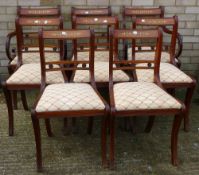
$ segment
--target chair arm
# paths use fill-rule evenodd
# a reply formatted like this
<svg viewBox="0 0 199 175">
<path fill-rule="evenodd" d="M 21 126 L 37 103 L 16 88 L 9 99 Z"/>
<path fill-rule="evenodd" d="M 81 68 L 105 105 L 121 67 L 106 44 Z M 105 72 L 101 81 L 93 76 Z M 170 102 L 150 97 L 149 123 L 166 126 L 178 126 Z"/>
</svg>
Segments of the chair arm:
<svg viewBox="0 0 199 175">
<path fill-rule="evenodd" d="M 16 55 L 12 55 L 10 52 L 10 47 L 11 39 L 16 36 L 16 31 L 9 33 L 6 38 L 6 43 L 5 48 L 6 46 L 5 50 L 6 48 L 6 54 L 9 60 L 12 61 L 15 56 Z M 11 51 L 14 52 L 14 51 L 15 50 Z"/>
</svg>

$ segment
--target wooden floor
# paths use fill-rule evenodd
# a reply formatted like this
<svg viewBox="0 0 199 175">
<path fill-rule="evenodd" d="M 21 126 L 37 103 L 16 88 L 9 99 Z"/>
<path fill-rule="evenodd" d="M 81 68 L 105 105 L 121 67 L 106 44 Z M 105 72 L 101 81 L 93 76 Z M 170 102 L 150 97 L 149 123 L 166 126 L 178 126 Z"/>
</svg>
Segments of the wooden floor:
<svg viewBox="0 0 199 175">
<path fill-rule="evenodd" d="M 74 133 L 63 136 L 63 120 L 52 120 L 53 131 L 55 136 L 51 138 L 47 137 L 43 123 L 41 121 L 42 135 L 42 140 L 43 160 L 44 170 L 43 174 L 71 174 L 91 174 L 102 175 L 106 174 L 147 175 L 199 175 L 199 99 L 196 95 L 191 111 L 191 132 L 185 133 L 181 128 L 179 136 L 179 157 L 180 163 L 178 167 L 173 167 L 170 163 L 170 134 L 172 121 L 172 117 L 158 117 L 151 133 L 147 134 L 143 132 L 146 121 L 146 117 L 138 118 L 137 121 L 137 134 L 134 135 L 129 132 L 122 131 L 119 127 L 121 120 L 118 120 L 116 143 L 116 161 L 117 169 L 113 171 L 101 168 L 100 155 L 100 120 L 96 119 L 94 123 L 94 131 L 92 135 L 87 135 L 86 132 L 87 120 L 78 120 L 77 123 L 78 130 Z M 36 175 L 35 149 L 35 145 L 31 120 L 29 112 L 24 112 L 20 104 L 19 109 L 15 111 L 15 135 L 9 138 L 8 134 L 7 111 L 3 97 L 1 92 L 0 97 L 0 174 L 5 175 Z M 29 101 L 33 102 L 35 94 L 29 92 Z"/>
</svg>

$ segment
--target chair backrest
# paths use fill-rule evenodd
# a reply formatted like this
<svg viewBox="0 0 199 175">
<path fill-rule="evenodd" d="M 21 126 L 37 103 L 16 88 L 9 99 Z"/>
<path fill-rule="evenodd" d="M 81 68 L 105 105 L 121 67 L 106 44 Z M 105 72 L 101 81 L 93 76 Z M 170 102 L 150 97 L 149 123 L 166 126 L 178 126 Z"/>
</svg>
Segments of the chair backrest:
<svg viewBox="0 0 199 175">
<path fill-rule="evenodd" d="M 94 32 L 90 30 L 77 30 L 73 29 L 71 30 L 67 30 L 45 31 L 41 30 L 39 33 L 39 44 L 41 60 L 41 70 L 42 76 L 41 74 L 42 80 L 42 86 L 45 87 L 46 85 L 46 72 L 53 71 L 68 71 L 85 70 L 90 71 L 90 83 L 95 86 L 94 75 Z M 74 60 L 68 61 L 64 60 L 56 61 L 52 61 L 46 62 L 45 58 L 44 45 L 44 41 L 51 39 L 58 40 L 62 42 L 65 40 L 72 40 L 83 39 L 88 41 L 90 49 L 89 50 L 89 59 L 88 61 L 82 60 Z M 81 66 L 77 66 L 81 64 L 83 65 Z"/>
<path fill-rule="evenodd" d="M 120 28 L 119 27 L 119 22 L 118 17 L 110 16 L 89 17 L 79 17 L 73 16 L 72 24 L 72 28 L 75 29 L 79 28 L 80 27 L 87 26 L 85 27 L 90 28 L 96 27 L 96 26 L 101 28 L 104 29 L 103 26 L 107 27 L 107 29 L 104 33 L 104 35 L 101 35 L 102 32 L 100 32 L 99 33 L 95 31 L 95 37 L 97 41 L 95 43 L 96 50 L 106 50 L 109 46 L 109 28 L 112 27 L 116 29 Z M 86 47 L 86 45 L 82 44 L 80 44 L 76 47 Z M 100 35 L 98 34 L 100 33 Z M 103 48 L 104 46 L 104 49 Z"/>
<path fill-rule="evenodd" d="M 18 6 L 17 9 L 17 15 L 20 17 L 57 17 L 61 16 L 61 6 L 59 5 L 56 7 L 24 7 Z"/>
<path fill-rule="evenodd" d="M 162 40 L 162 33 L 161 29 L 151 30 L 130 30 L 125 29 L 121 30 L 112 30 L 110 34 L 110 51 L 109 72 L 109 85 L 112 86 L 113 84 L 113 71 L 115 70 L 132 71 L 132 73 L 136 69 L 153 69 L 154 71 L 154 82 L 159 84 L 160 83 L 159 74 L 159 70 L 161 54 Z M 155 56 L 153 60 L 144 60 L 146 59 L 140 60 L 132 60 L 118 59 L 118 51 L 119 40 L 127 40 L 134 41 L 132 40 L 137 40 L 139 39 L 149 40 L 152 39 L 156 39 L 156 47 Z M 134 78 L 135 77 L 131 78 L 134 79 Z"/>
<path fill-rule="evenodd" d="M 94 8 L 80 8 L 72 7 L 71 10 L 71 18 L 72 20 L 73 16 L 81 16 L 83 17 L 94 16 L 98 17 L 96 16 L 111 16 L 112 14 L 111 8 L 109 5 L 108 7 Z"/>
<path fill-rule="evenodd" d="M 123 13 L 122 13 L 124 21 L 125 19 L 126 21 L 126 17 L 131 17 L 131 18 L 133 17 L 135 18 L 146 17 L 144 18 L 149 17 L 156 17 L 160 18 L 164 17 L 164 7 L 162 6 L 157 7 L 159 8 L 151 8 L 135 7 L 128 7 L 124 6 L 123 9 Z"/>
<path fill-rule="evenodd" d="M 175 63 L 175 57 L 176 43 L 178 32 L 178 20 L 177 16 L 172 16 L 174 17 L 166 18 L 139 18 L 134 21 L 132 25 L 133 30 L 134 29 L 138 26 L 150 26 L 161 27 L 164 32 L 170 35 L 171 35 L 170 48 L 169 46 L 170 60 L 171 63 Z M 135 48 L 132 44 L 132 51 L 136 52 L 135 51 Z M 170 27 L 171 27 L 171 29 L 167 28 Z"/>
<path fill-rule="evenodd" d="M 17 47 L 18 53 L 17 51 L 19 62 L 21 65 L 22 63 L 22 53 L 25 47 L 23 35 L 24 31 L 26 27 L 37 27 L 41 28 L 46 27 L 51 27 L 49 26 L 55 27 L 59 29 L 63 29 L 63 19 L 62 17 L 44 18 L 31 18 L 17 17 L 15 21 L 16 29 Z M 63 49 L 64 48 L 60 47 L 60 54 L 63 55 Z M 38 39 L 38 35 L 37 33 L 37 37 L 35 34 L 35 31 L 34 34 L 32 37 L 36 37 Z M 36 32 L 39 33 L 38 32 L 38 28 Z"/>
</svg>

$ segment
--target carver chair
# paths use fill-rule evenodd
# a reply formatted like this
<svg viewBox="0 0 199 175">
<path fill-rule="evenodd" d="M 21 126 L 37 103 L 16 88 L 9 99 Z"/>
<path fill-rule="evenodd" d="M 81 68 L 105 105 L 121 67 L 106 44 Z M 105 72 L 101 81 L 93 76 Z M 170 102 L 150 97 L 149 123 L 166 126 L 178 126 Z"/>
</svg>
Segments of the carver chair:
<svg viewBox="0 0 199 175">
<path fill-rule="evenodd" d="M 61 15 L 61 10 L 60 6 L 54 7 L 24 7 L 18 6 L 17 9 L 17 15 L 18 17 L 31 18 L 45 18 L 60 17 Z M 25 40 L 28 42 L 24 43 L 23 49 L 26 53 L 23 55 L 24 59 L 24 64 L 28 63 L 32 63 L 36 61 L 39 62 L 39 50 L 37 42 L 34 40 L 37 40 L 37 34 L 32 31 L 30 32 L 25 32 L 24 30 L 23 35 L 23 40 Z M 16 36 L 16 30 L 7 35 L 6 44 L 6 53 L 9 60 L 8 70 L 10 75 L 15 71 L 18 59 L 18 55 L 16 54 L 17 50 L 15 47 L 12 47 L 12 40 L 17 37 Z M 24 109 L 28 110 L 28 107 L 26 99 L 25 92 L 21 90 L 21 95 L 24 108 Z M 16 110 L 17 108 L 17 93 L 13 91 L 13 105 Z M 57 47 L 57 46 L 52 44 L 48 44 L 45 49 L 51 51 L 55 51 Z M 37 59 L 34 58 L 37 57 Z M 56 53 L 51 53 L 54 54 Z"/>
<path fill-rule="evenodd" d="M 186 109 L 184 119 L 184 131 L 188 131 L 190 126 L 189 121 L 189 113 L 191 102 L 191 101 L 196 84 L 196 81 L 191 77 L 186 74 L 178 68 L 178 64 L 177 64 L 175 55 L 176 41 L 177 36 L 178 32 L 178 21 L 177 16 L 173 16 L 175 17 L 165 18 L 144 18 L 136 19 L 133 25 L 133 28 L 137 28 L 139 26 L 156 26 L 156 27 L 160 26 L 164 32 L 171 34 L 171 38 L 169 50 L 169 55 L 170 59 L 166 62 L 162 61 L 160 64 L 160 80 L 164 88 L 169 89 L 186 88 L 186 93 L 184 102 L 186 107 Z M 153 80 L 153 75 L 151 70 L 145 70 L 141 69 L 143 70 L 136 70 L 136 74 L 138 82 L 152 82 Z M 154 57 L 155 53 L 154 52 L 148 53 L 150 52 L 143 52 L 139 53 L 139 51 L 136 51 L 132 53 L 133 57 L 132 56 L 133 60 L 134 58 L 138 60 L 143 59 L 149 59 L 149 61 L 153 55 Z M 146 128 L 146 130 L 148 133 L 151 129 L 154 120 L 154 116 L 150 116 L 149 122 Z M 163 58 L 161 55 L 161 59 Z M 170 29 L 167 28 L 170 27 Z M 134 46 L 133 51 L 135 47 Z"/>
<path fill-rule="evenodd" d="M 13 108 L 12 103 L 11 92 L 14 91 L 21 91 L 39 88 L 41 84 L 40 65 L 40 55 L 38 52 L 34 53 L 39 55 L 32 58 L 36 62 L 24 64 L 24 55 L 27 52 L 23 50 L 23 28 L 29 26 L 29 27 L 33 26 L 44 27 L 42 28 L 48 27 L 48 28 L 52 26 L 54 28 L 63 28 L 63 20 L 61 17 L 51 18 L 25 18 L 21 17 L 16 19 L 16 23 L 17 43 L 17 52 L 18 60 L 15 72 L 3 83 L 3 87 L 6 99 L 7 106 L 8 110 L 9 128 L 9 134 L 11 137 L 14 133 Z M 64 52 L 63 51 L 63 46 L 60 46 L 60 48 L 57 52 L 55 56 L 52 51 L 45 50 L 45 52 L 47 56 L 47 61 L 53 60 L 56 61 L 63 59 Z M 48 76 L 48 82 L 49 84 L 56 83 L 60 83 L 64 82 L 64 78 L 61 72 L 51 72 Z"/>
<path fill-rule="evenodd" d="M 32 119 L 35 136 L 36 146 L 37 168 L 38 172 L 42 170 L 41 138 L 40 134 L 39 119 L 43 118 L 45 119 L 65 117 L 67 116 L 74 117 L 83 117 L 98 116 L 102 118 L 101 142 L 102 154 L 102 165 L 106 167 L 106 117 L 109 112 L 109 106 L 103 99 L 98 92 L 96 86 L 94 76 L 94 32 L 89 30 L 76 30 L 71 30 L 44 31 L 39 32 L 39 39 L 41 58 L 41 73 L 42 79 L 41 88 L 41 92 L 36 102 L 32 111 Z M 58 61 L 48 61 L 45 59 L 44 46 L 44 40 L 52 39 L 61 41 L 63 43 L 64 40 L 80 40 L 84 39 L 88 42 L 89 52 L 89 60 L 84 60 Z M 80 70 L 89 71 L 90 75 L 90 81 L 87 83 L 76 83 L 71 80 L 69 82 L 66 78 L 65 83 L 58 84 L 48 85 L 46 81 L 46 73 L 51 72 L 62 71 L 63 73 L 67 70 Z"/>
<path fill-rule="evenodd" d="M 110 121 L 110 167 L 114 169 L 115 151 L 115 118 L 120 117 L 128 117 L 154 115 L 175 115 L 173 123 L 171 138 L 171 159 L 173 165 L 177 165 L 177 143 L 178 133 L 181 121 L 182 120 L 185 108 L 183 104 L 178 100 L 173 97 L 165 91 L 160 81 L 159 76 L 159 69 L 161 53 L 162 43 L 162 33 L 160 29 L 158 30 L 112 30 L 110 38 L 110 43 L 109 82 L 110 108 L 111 112 Z M 139 39 L 149 40 L 152 39 L 156 39 L 156 46 L 155 55 L 153 60 L 142 59 L 138 60 L 118 60 L 117 52 L 116 51 L 118 47 L 118 40 L 137 40 Z M 114 70 L 131 70 L 129 71 L 142 70 L 140 69 L 152 70 L 153 74 L 153 82 L 137 82 L 136 79 L 130 82 L 114 83 L 113 78 Z M 141 64 L 146 64 L 149 66 L 144 66 Z M 119 65 L 116 67 L 113 65 Z"/>
<path fill-rule="evenodd" d="M 128 27 L 127 23 L 131 25 L 129 26 L 133 26 L 131 22 L 137 20 L 135 19 L 154 18 L 164 18 L 164 7 L 162 6 L 157 7 L 159 8 L 153 8 L 133 7 L 123 7 L 123 28 L 128 28 L 127 25 Z M 139 52 L 136 58 L 143 57 L 145 57 L 146 53 L 152 60 L 153 58 L 154 50 L 155 48 L 153 42 L 143 43 L 140 42 L 136 47 L 135 46 L 133 53 L 132 50 L 133 46 L 127 49 L 126 47 L 126 57 L 130 58 L 133 56 L 132 53 L 134 54 L 135 51 L 139 51 Z M 181 66 L 181 62 L 180 62 L 179 58 L 181 54 L 183 45 L 182 44 L 182 37 L 178 32 L 176 35 L 177 45 L 178 47 L 176 48 L 175 46 L 175 60 L 174 60 L 176 65 L 179 67 Z M 170 62 L 170 57 L 169 53 L 170 43 L 166 42 L 164 42 L 162 47 L 162 51 L 161 62 Z M 164 32 L 168 33 L 168 34 L 172 35 L 172 33 L 174 32 L 167 28 L 164 28 Z M 149 27 L 151 26 L 146 26 Z"/>
</svg>

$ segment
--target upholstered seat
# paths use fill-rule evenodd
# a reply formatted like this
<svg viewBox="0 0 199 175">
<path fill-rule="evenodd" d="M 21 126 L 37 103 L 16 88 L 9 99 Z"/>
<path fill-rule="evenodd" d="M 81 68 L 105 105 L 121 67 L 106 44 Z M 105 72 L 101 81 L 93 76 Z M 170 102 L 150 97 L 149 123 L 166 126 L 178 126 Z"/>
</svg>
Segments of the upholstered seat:
<svg viewBox="0 0 199 175">
<path fill-rule="evenodd" d="M 114 94 L 115 104 L 116 110 L 120 111 L 123 110 L 139 110 L 144 109 L 142 110 L 162 109 L 179 109 L 182 107 L 180 103 L 170 95 L 162 89 L 155 84 L 154 83 L 140 82 L 126 82 L 124 83 L 119 83 L 115 84 L 113 88 Z"/>
<path fill-rule="evenodd" d="M 162 83 L 191 83 L 194 81 L 191 78 L 182 71 L 173 65 L 169 63 L 160 63 L 160 79 Z M 153 82 L 153 71 L 149 69 L 137 69 L 136 72 L 138 81 L 141 82 Z"/>
<path fill-rule="evenodd" d="M 41 68 L 40 64 L 36 63 L 32 63 L 34 64 L 25 64 L 20 67 L 10 76 L 6 82 L 8 84 L 14 84 L 18 85 L 25 84 L 40 84 L 41 82 Z M 64 80 L 63 76 L 61 72 L 47 72 L 47 81 L 49 84 L 54 83 L 63 83 L 64 81 Z"/>
<path fill-rule="evenodd" d="M 143 50 L 141 53 L 140 51 L 135 53 L 135 59 L 138 60 L 145 60 L 143 59 L 148 60 L 153 60 L 155 56 L 155 51 L 145 51 L 144 52 L 145 48 L 141 50 Z M 165 63 L 169 63 L 170 61 L 170 54 L 168 52 L 164 51 L 162 51 L 161 56 L 161 62 Z M 129 48 L 128 51 L 128 59 L 131 59 L 132 57 L 132 48 Z M 175 59 L 176 62 L 179 62 L 177 61 L 179 60 Z"/>
<path fill-rule="evenodd" d="M 95 71 L 94 69 L 95 77 L 95 81 L 98 82 L 108 82 L 109 80 L 109 63 L 107 62 L 95 62 Z M 89 72 L 84 70 L 77 70 L 74 77 L 74 82 L 88 82 L 90 81 Z M 124 81 L 129 81 L 129 78 L 127 74 L 120 70 L 115 70 L 113 73 L 113 81 L 117 82 Z"/>
<path fill-rule="evenodd" d="M 57 111 L 62 111 L 81 110 L 101 110 L 105 109 L 105 105 L 99 97 L 95 92 L 91 85 L 84 83 L 65 83 L 61 84 L 58 84 L 48 85 L 45 89 L 36 107 L 36 112 Z"/>
<path fill-rule="evenodd" d="M 40 53 L 38 52 L 24 52 L 22 55 L 22 60 L 23 64 L 38 63 L 40 63 Z M 56 61 L 60 60 L 60 56 L 58 52 L 45 52 L 46 57 L 46 61 Z M 16 65 L 18 60 L 18 56 L 17 56 L 11 61 L 10 65 Z"/>
<path fill-rule="evenodd" d="M 95 61 L 109 61 L 109 51 L 95 51 Z M 89 60 L 89 52 L 85 51 L 86 52 L 77 52 L 77 59 L 80 60 Z M 74 55 L 72 59 L 73 61 L 74 57 Z"/>
</svg>

